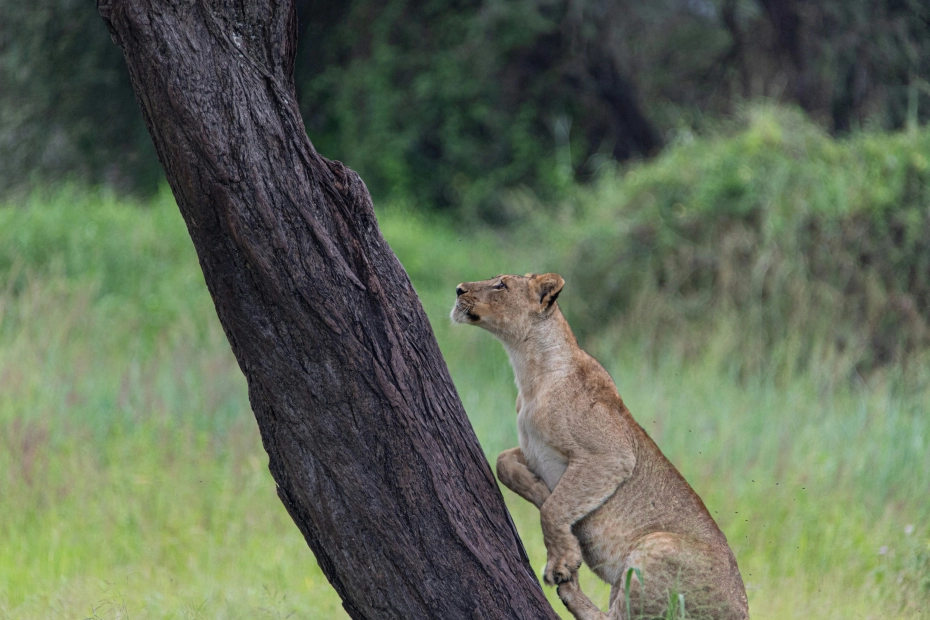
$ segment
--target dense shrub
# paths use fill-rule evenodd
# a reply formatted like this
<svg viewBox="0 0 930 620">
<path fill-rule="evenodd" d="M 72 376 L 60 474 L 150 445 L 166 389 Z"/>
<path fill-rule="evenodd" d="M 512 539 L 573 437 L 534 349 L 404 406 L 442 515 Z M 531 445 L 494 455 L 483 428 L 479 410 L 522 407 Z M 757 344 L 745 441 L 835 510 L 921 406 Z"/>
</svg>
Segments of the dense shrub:
<svg viewBox="0 0 930 620">
<path fill-rule="evenodd" d="M 623 322 L 651 328 L 659 341 L 665 333 L 679 339 L 710 319 L 727 322 L 738 346 L 763 358 L 771 353 L 773 344 L 794 341 L 796 359 L 807 359 L 826 341 L 831 354 L 844 355 L 861 368 L 898 360 L 930 343 L 930 130 L 893 134 L 860 134 L 845 140 L 832 139 L 797 112 L 759 107 L 746 111 L 744 128 L 713 139 L 680 142 L 652 163 L 630 167 L 621 177 L 604 179 L 597 190 L 580 198 L 583 216 L 565 247 L 571 277 L 584 292 L 585 303 L 576 310 L 578 322 L 588 330 Z"/>
</svg>

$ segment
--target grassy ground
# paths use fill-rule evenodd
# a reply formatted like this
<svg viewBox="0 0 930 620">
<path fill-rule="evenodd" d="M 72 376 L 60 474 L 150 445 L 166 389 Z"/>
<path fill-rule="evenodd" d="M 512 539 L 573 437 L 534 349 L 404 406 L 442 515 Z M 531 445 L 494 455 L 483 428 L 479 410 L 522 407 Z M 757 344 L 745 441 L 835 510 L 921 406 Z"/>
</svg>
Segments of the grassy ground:
<svg viewBox="0 0 930 620">
<path fill-rule="evenodd" d="M 338 618 L 341 606 L 277 498 L 246 397 L 244 382 L 218 325 L 180 216 L 168 196 L 147 205 L 126 205 L 104 195 L 66 192 L 0 212 L 0 618 Z M 613 374 L 630 409 L 699 493 L 730 539 L 746 582 L 753 618 L 930 618 L 930 373 L 899 382 L 894 371 L 875 374 L 868 382 L 727 372 L 728 347 L 710 347 L 687 356 L 658 352 L 631 330 L 609 348 L 593 338 L 586 342 Z M 450 325 L 446 317 L 456 282 L 502 273 L 536 271 L 545 251 L 530 239 L 509 250 L 494 236 L 477 244 L 449 227 L 397 209 L 380 213 L 383 230 L 407 268 L 423 300 L 464 403 L 489 459 L 515 442 L 513 377 L 501 348 L 479 329 Z M 541 569 L 545 560 L 536 510 L 507 492 L 507 500 L 535 568 Z M 608 589 L 586 573 L 582 586 L 605 608 Z M 559 302 L 571 313 L 571 281 Z"/>
</svg>

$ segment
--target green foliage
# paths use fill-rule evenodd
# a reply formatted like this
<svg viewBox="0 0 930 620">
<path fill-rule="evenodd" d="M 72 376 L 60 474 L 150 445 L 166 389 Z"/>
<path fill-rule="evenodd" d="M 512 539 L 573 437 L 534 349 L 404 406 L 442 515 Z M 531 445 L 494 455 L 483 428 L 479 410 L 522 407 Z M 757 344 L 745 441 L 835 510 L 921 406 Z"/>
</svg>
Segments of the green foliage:
<svg viewBox="0 0 930 620">
<path fill-rule="evenodd" d="M 562 195 L 573 180 L 589 180 L 605 163 L 652 155 L 677 134 L 705 130 L 742 101 L 768 97 L 798 104 L 824 127 L 839 133 L 864 127 L 901 128 L 930 120 L 930 33 L 927 4 L 918 0 L 888 2 L 765 0 L 589 0 L 349 1 L 297 0 L 299 45 L 294 78 L 309 135 L 324 156 L 341 159 L 361 173 L 378 199 L 416 199 L 422 208 L 451 210 L 462 218 L 507 224 L 515 215 L 501 196 L 510 189 L 530 188 L 547 202 Z M 0 1 L 0 190 L 3 194 L 66 178 L 152 194 L 162 173 L 137 106 L 119 49 L 113 44 L 92 2 L 85 0 Z"/>
<path fill-rule="evenodd" d="M 613 323 L 617 332 L 694 351 L 709 345 L 730 347 L 736 365 L 795 371 L 831 360 L 859 373 L 925 352 L 930 338 L 930 130 L 896 134 L 861 134 L 837 141 L 791 110 L 759 106 L 746 109 L 743 123 L 711 139 L 681 140 L 652 162 L 630 166 L 619 176 L 606 176 L 592 190 L 582 190 L 562 206 L 563 216 L 551 259 L 567 264 L 566 279 L 585 300 L 573 309 L 573 320 L 585 333 L 602 334 L 605 324 Z M 772 351 L 785 347 L 793 351 L 780 360 Z M 714 323 L 726 333 L 726 338 L 705 327 Z"/>
<path fill-rule="evenodd" d="M 627 572 L 624 581 L 624 599 L 627 619 L 632 618 L 631 599 L 631 589 L 633 577 L 636 576 L 640 583 L 643 583 L 642 570 L 636 567 L 631 567 Z"/>
<path fill-rule="evenodd" d="M 542 67 L 536 76 L 508 76 L 508 57 L 523 57 L 538 38 L 554 33 L 559 21 L 545 17 L 532 2 L 463 3 L 457 6 L 442 2 L 422 3 L 396 0 L 379 5 L 363 2 L 351 3 L 344 13 L 336 15 L 329 38 L 322 43 L 309 38 L 310 53 L 323 57 L 312 66 L 320 70 L 301 75 L 301 97 L 311 136 L 320 152 L 344 161 L 360 173 L 376 196 L 411 196 L 434 206 L 463 205 L 491 219 L 499 204 L 493 201 L 495 189 L 530 182 L 542 192 L 551 191 L 555 166 L 555 144 L 546 119 L 562 109 L 563 101 L 544 101 L 544 93 L 551 97 L 556 77 Z"/>
<path fill-rule="evenodd" d="M 342 160 L 361 173 L 377 197 L 413 198 L 428 208 L 450 208 L 463 216 L 507 224 L 515 215 L 501 195 L 504 191 L 527 186 L 548 201 L 561 195 L 567 181 L 590 179 L 606 162 L 652 155 L 677 134 L 704 131 L 744 101 L 771 98 L 799 105 L 824 128 L 839 133 L 866 127 L 896 129 L 930 120 L 930 87 L 922 77 L 930 72 L 930 12 L 920 0 L 894 2 L 762 0 L 638 1 L 628 0 L 543 0 L 450 2 L 406 0 L 344 2 L 337 8 L 312 0 L 298 5 L 306 29 L 297 63 L 297 82 L 309 134 L 323 154 Z"/>
<path fill-rule="evenodd" d="M 23 3 L 12 0 L 0 0 L 0 166 L 0 194 L 30 185 L 40 186 L 44 181 L 74 178 L 86 183 L 107 183 L 120 188 L 153 193 L 162 173 L 133 94 L 121 51 L 113 43 L 93 3 L 86 0 L 39 0 Z"/>
</svg>

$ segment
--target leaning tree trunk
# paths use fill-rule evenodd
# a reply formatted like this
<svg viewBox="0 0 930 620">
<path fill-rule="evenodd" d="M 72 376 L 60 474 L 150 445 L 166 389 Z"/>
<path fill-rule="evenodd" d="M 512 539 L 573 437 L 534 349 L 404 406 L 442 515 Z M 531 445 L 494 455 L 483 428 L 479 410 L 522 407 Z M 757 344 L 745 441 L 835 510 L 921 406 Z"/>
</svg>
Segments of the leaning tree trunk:
<svg viewBox="0 0 930 620">
<path fill-rule="evenodd" d="M 423 310 L 402 267 L 380 234 L 366 187 L 354 172 L 317 154 L 305 133 L 294 94 L 295 13 L 292 0 L 98 0 L 98 7 L 125 56 L 143 115 L 191 236 L 222 325 L 248 383 L 249 395 L 280 497 L 351 616 L 361 618 L 553 618 L 453 386 Z"/>
</svg>

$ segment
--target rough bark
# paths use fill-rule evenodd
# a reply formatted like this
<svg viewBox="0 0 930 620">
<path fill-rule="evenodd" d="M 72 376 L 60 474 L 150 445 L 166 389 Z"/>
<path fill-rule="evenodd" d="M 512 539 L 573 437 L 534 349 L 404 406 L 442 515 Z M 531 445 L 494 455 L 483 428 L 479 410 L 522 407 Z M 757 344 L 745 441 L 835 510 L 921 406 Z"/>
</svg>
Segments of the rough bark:
<svg viewBox="0 0 930 620">
<path fill-rule="evenodd" d="M 98 0 L 98 7 L 125 56 L 143 115 L 190 233 L 221 322 L 248 384 L 249 396 L 280 497 L 353 618 L 553 618 L 504 505 L 487 462 L 464 413 L 424 313 L 406 275 L 380 233 L 366 187 L 354 172 L 317 154 L 306 136 L 295 99 L 292 75 L 296 30 L 293 3 L 286 0 Z"/>
</svg>

